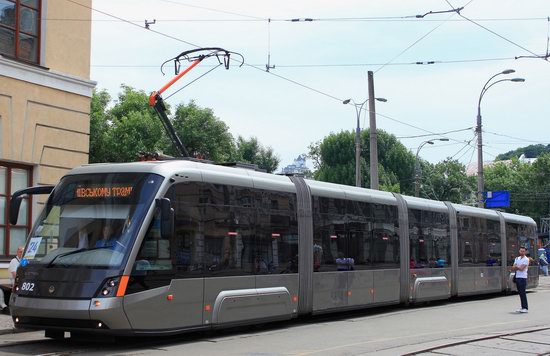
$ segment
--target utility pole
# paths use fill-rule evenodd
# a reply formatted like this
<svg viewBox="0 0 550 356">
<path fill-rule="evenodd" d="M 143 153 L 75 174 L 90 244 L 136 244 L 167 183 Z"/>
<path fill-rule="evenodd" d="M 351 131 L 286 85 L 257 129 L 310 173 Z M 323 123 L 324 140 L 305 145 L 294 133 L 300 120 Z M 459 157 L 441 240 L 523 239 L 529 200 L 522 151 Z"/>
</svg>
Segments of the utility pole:
<svg viewBox="0 0 550 356">
<path fill-rule="evenodd" d="M 375 101 L 373 72 L 368 70 L 368 83 L 369 105 L 369 114 L 370 148 L 370 185 L 371 189 L 377 190 L 379 189 L 378 168 L 377 139 L 376 121 L 375 106 Z"/>
</svg>

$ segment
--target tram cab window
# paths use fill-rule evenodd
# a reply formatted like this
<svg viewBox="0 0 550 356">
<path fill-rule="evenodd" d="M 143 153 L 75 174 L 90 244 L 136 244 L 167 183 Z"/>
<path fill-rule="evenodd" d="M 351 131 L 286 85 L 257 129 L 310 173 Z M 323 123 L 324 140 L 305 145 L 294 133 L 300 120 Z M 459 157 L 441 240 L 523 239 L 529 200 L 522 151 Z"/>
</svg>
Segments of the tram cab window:
<svg viewBox="0 0 550 356">
<path fill-rule="evenodd" d="M 171 257 L 170 240 L 162 238 L 160 231 L 160 213 L 157 212 L 144 238 L 136 259 L 134 266 L 134 270 L 138 272 L 157 271 L 167 271 L 172 270 L 173 266 Z"/>
</svg>

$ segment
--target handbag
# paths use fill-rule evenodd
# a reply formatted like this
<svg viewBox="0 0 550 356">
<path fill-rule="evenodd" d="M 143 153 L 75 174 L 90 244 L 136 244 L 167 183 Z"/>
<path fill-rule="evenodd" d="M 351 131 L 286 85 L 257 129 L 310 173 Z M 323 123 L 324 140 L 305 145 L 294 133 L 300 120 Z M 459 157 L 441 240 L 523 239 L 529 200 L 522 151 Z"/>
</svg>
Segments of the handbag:
<svg viewBox="0 0 550 356">
<path fill-rule="evenodd" d="M 512 283 L 516 283 L 516 273 L 518 272 L 514 273 L 512 281 L 514 282 Z"/>
</svg>

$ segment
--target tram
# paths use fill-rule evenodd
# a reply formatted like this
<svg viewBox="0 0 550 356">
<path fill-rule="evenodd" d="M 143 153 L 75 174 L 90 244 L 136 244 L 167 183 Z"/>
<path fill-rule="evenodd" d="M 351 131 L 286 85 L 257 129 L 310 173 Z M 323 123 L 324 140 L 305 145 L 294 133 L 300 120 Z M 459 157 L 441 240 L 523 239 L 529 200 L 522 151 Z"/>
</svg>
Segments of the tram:
<svg viewBox="0 0 550 356">
<path fill-rule="evenodd" d="M 119 164 L 92 164 L 73 169 L 54 187 L 32 187 L 13 194 L 11 222 L 17 221 L 18 204 L 30 194 L 51 193 L 29 236 L 10 300 L 11 315 L 17 328 L 45 330 L 47 337 L 62 338 L 65 332 L 125 335 L 156 335 L 289 319 L 307 315 L 396 304 L 405 304 L 487 293 L 514 291 L 510 269 L 519 247 L 524 245 L 534 257 L 537 245 L 536 224 L 531 218 L 461 205 L 405 196 L 399 194 L 308 180 L 298 176 L 273 175 L 246 168 L 215 165 L 192 160 L 168 160 Z M 529 266 L 528 288 L 538 285 L 538 265 Z"/>
</svg>

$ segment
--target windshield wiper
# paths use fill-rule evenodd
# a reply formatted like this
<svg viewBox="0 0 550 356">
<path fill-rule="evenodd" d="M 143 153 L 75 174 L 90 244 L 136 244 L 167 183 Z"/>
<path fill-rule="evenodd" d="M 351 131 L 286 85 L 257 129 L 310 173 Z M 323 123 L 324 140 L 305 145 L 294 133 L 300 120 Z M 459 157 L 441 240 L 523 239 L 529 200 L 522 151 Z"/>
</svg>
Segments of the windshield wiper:
<svg viewBox="0 0 550 356">
<path fill-rule="evenodd" d="M 53 258 L 46 267 L 47 268 L 51 267 L 58 258 L 63 257 L 64 257 L 75 254 L 80 253 L 85 251 L 89 251 L 101 249 L 110 248 L 110 246 L 101 246 L 99 247 L 87 248 L 83 248 L 64 253 L 58 255 Z"/>
</svg>

